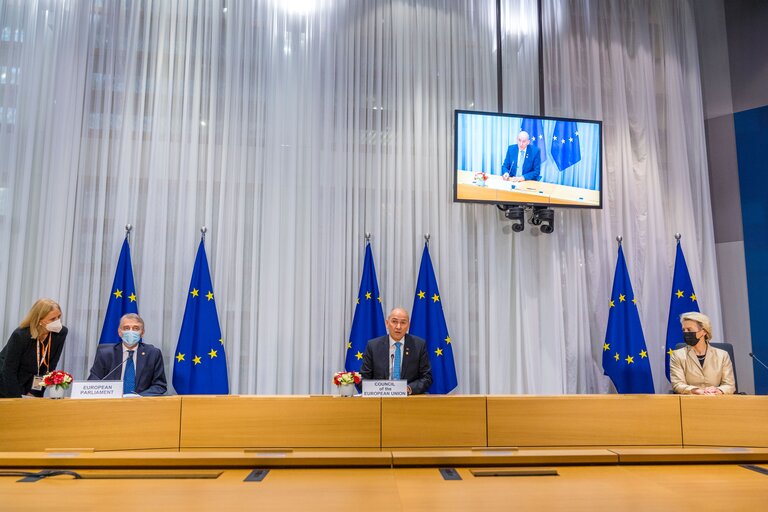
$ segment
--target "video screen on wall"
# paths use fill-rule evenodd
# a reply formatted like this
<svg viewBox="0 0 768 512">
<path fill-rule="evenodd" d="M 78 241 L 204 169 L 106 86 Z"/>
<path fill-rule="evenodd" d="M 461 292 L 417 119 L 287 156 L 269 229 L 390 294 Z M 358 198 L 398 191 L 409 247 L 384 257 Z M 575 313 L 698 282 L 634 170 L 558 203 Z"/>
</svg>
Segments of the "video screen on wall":
<svg viewBox="0 0 768 512">
<path fill-rule="evenodd" d="M 465 202 L 594 208 L 602 208 L 602 121 L 456 110 L 454 121 L 454 201 Z"/>
</svg>

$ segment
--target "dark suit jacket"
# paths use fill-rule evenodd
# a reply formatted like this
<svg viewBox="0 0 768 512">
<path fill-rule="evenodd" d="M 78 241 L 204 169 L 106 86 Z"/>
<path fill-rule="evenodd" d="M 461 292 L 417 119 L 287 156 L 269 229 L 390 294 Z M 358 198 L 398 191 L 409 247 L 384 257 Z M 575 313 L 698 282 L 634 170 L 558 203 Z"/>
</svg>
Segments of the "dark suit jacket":
<svg viewBox="0 0 768 512">
<path fill-rule="evenodd" d="M 532 144 L 527 145 L 525 159 L 523 164 L 522 175 L 525 180 L 540 180 L 541 155 L 541 151 L 536 145 Z M 517 160 L 519 149 L 516 144 L 508 147 L 505 159 L 502 165 L 502 174 L 508 173 L 511 178 L 517 175 Z"/>
<path fill-rule="evenodd" d="M 28 393 L 42 398 L 44 390 L 37 391 L 31 390 L 34 376 L 38 374 L 37 359 L 37 343 L 31 336 L 29 328 L 17 328 L 11 335 L 6 345 L 0 353 L 0 398 L 8 398 L 19 397 Z M 59 333 L 51 333 L 51 341 L 49 367 L 42 366 L 40 372 L 42 376 L 55 369 L 60 358 L 68 331 L 64 326 Z"/>
<path fill-rule="evenodd" d="M 160 350 L 152 345 L 141 342 L 137 345 L 135 356 L 136 384 L 135 393 L 146 396 L 166 394 L 167 386 L 162 355 Z M 97 348 L 95 359 L 89 375 L 88 380 L 120 380 L 122 372 L 122 367 L 116 368 L 121 362 L 123 357 L 122 342 L 112 344 L 100 344 Z"/>
<path fill-rule="evenodd" d="M 403 355 L 401 371 L 401 378 L 406 380 L 411 389 L 413 394 L 420 394 L 426 392 L 432 382 L 431 366 L 426 347 L 426 342 L 420 338 L 406 334 L 404 338 Z M 362 379 L 386 380 L 390 378 L 389 372 L 390 366 L 389 335 L 376 338 L 368 341 L 363 358 L 361 373 Z"/>
</svg>

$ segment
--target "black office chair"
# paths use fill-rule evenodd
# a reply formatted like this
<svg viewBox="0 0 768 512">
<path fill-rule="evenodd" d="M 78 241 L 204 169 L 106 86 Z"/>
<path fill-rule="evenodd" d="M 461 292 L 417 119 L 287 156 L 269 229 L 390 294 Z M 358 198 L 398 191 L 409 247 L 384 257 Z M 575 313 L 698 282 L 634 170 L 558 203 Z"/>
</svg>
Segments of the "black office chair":
<svg viewBox="0 0 768 512">
<path fill-rule="evenodd" d="M 723 350 L 727 352 L 730 358 L 733 368 L 734 382 L 736 390 L 736 394 L 746 394 L 744 393 L 739 393 L 738 389 L 738 381 L 735 362 L 733 344 L 724 342 L 722 343 L 714 342 L 710 342 L 710 346 Z M 674 349 L 679 349 L 684 347 L 687 345 L 684 343 L 678 343 Z"/>
</svg>

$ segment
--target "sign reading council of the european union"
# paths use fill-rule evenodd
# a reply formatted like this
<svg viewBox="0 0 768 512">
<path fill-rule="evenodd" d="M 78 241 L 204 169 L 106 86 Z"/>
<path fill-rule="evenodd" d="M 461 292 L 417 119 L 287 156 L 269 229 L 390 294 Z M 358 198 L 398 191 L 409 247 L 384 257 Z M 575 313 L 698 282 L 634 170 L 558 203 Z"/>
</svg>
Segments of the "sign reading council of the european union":
<svg viewBox="0 0 768 512">
<path fill-rule="evenodd" d="M 75 399 L 89 399 L 112 398 L 121 398 L 123 395 L 123 381 L 74 381 L 71 386 L 71 393 L 70 398 Z"/>
<path fill-rule="evenodd" d="M 363 380 L 362 385 L 362 397 L 407 397 L 407 380 Z"/>
</svg>

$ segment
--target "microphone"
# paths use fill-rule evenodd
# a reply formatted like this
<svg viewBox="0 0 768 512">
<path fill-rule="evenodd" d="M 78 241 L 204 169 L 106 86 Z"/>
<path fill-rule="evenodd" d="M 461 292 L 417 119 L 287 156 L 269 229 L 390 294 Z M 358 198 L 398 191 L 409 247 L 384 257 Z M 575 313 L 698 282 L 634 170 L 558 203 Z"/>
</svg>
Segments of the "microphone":
<svg viewBox="0 0 768 512">
<path fill-rule="evenodd" d="M 391 379 L 393 378 L 394 362 L 394 354 L 390 354 L 390 360 L 389 375 L 389 379 Z"/>
<path fill-rule="evenodd" d="M 752 359 L 756 361 L 767 370 L 768 370 L 768 366 L 757 357 L 751 352 L 750 351 L 749 355 Z"/>
<path fill-rule="evenodd" d="M 114 372 L 121 367 L 122 367 L 125 362 L 125 360 L 122 360 L 121 362 L 108 373 L 103 377 L 99 379 L 99 381 L 103 381 L 104 380 L 108 377 Z"/>
</svg>

